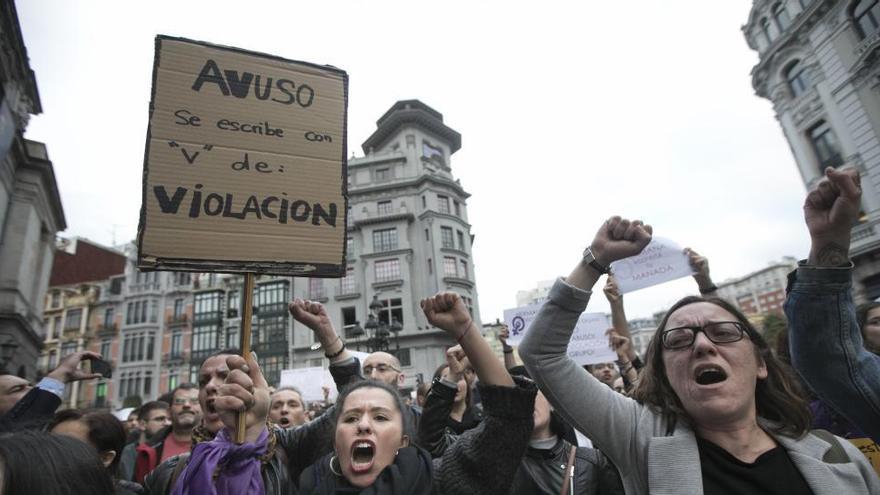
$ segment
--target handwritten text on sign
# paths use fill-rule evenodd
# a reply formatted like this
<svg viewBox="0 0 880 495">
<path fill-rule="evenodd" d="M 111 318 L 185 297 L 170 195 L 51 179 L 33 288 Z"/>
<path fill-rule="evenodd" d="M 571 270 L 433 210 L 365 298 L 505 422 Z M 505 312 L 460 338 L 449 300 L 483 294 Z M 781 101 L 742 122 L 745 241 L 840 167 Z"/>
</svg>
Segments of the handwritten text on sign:
<svg viewBox="0 0 880 495">
<path fill-rule="evenodd" d="M 605 335 L 605 331 L 609 328 L 609 321 L 607 315 L 600 313 L 582 313 L 579 318 L 569 343 L 567 350 L 568 356 L 580 365 L 610 362 L 616 360 L 616 354 L 608 345 L 608 339 Z M 509 330 L 508 345 L 519 345 L 526 332 L 530 329 L 531 325 L 541 308 L 543 304 L 537 304 L 517 308 L 504 310 L 504 318 Z"/>
<path fill-rule="evenodd" d="M 199 269 L 206 271 L 252 271 L 268 273 L 307 273 L 311 276 L 337 276 L 342 273 L 346 206 L 343 183 L 346 174 L 345 123 L 347 100 L 347 75 L 341 70 L 182 39 L 159 36 L 156 41 L 156 56 L 144 178 L 144 202 L 139 233 L 139 265 L 144 268 Z"/>
<path fill-rule="evenodd" d="M 676 279 L 692 275 L 693 271 L 689 263 L 688 258 L 680 246 L 668 239 L 655 236 L 640 254 L 610 263 L 610 267 L 621 293 L 626 293 L 652 286 Z"/>
</svg>

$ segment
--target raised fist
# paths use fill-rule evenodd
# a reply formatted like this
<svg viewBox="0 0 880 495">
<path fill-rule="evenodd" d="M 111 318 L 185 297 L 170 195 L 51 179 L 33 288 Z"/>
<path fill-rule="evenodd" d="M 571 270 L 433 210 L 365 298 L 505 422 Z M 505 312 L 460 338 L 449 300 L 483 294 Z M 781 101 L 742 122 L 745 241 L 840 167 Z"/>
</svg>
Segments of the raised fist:
<svg viewBox="0 0 880 495">
<path fill-rule="evenodd" d="M 639 220 L 632 221 L 615 216 L 607 220 L 599 229 L 590 246 L 593 254 L 598 262 L 606 267 L 612 262 L 639 254 L 648 244 L 652 237 L 652 227 Z"/>
<path fill-rule="evenodd" d="M 613 275 L 608 275 L 605 286 L 603 287 L 603 291 L 607 299 L 610 303 L 614 303 L 618 302 L 622 299 L 622 295 L 620 292 Z"/>
<path fill-rule="evenodd" d="M 428 321 L 432 325 L 442 329 L 448 333 L 457 340 L 464 334 L 473 322 L 469 311 L 461 298 L 458 294 L 451 292 L 443 292 L 421 301 L 421 306 Z"/>
<path fill-rule="evenodd" d="M 320 337 L 328 337 L 337 335 L 331 321 L 323 305 L 317 302 L 298 299 L 298 298 L 289 303 L 289 312 L 297 321 L 305 325 L 315 332 L 320 341 L 325 341 Z"/>
<path fill-rule="evenodd" d="M 830 167 L 825 169 L 825 176 L 807 196 L 803 207 L 805 220 L 812 240 L 812 247 L 810 255 L 810 264 L 835 265 L 844 263 L 848 258 L 851 228 L 858 219 L 862 191 L 858 171 L 853 169 L 839 171 Z"/>
</svg>

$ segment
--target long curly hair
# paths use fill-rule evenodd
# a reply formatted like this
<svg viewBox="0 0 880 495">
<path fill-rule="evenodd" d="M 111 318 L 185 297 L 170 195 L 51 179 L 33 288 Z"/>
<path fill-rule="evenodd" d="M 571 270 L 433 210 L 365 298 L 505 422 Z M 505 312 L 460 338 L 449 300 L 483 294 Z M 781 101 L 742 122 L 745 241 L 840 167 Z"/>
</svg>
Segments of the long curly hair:
<svg viewBox="0 0 880 495">
<path fill-rule="evenodd" d="M 807 433 L 811 425 L 811 414 L 803 391 L 792 369 L 774 355 L 767 343 L 743 314 L 729 302 L 717 297 L 707 298 L 689 295 L 675 303 L 665 315 L 649 344 L 646 354 L 646 364 L 640 375 L 639 381 L 632 395 L 635 400 L 652 408 L 666 418 L 671 430 L 679 419 L 693 427 L 694 422 L 683 406 L 669 381 L 663 361 L 662 333 L 666 328 L 670 315 L 679 309 L 690 304 L 703 302 L 716 305 L 730 313 L 746 328 L 757 358 L 766 364 L 768 377 L 758 380 L 755 391 L 757 415 L 776 423 L 770 429 L 778 434 L 799 438 Z"/>
</svg>

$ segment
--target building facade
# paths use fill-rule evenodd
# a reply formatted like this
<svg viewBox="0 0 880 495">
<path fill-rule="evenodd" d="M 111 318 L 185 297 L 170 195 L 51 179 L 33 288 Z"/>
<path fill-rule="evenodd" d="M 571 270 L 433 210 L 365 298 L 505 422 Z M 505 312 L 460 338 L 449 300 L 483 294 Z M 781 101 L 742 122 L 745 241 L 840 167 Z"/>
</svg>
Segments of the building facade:
<svg viewBox="0 0 880 495">
<path fill-rule="evenodd" d="M 517 291 L 516 296 L 517 307 L 521 307 L 536 304 L 543 303 L 548 297 L 555 280 L 539 281 L 535 288 L 526 290 Z"/>
<path fill-rule="evenodd" d="M 856 266 L 853 278 L 855 299 L 859 302 L 880 298 L 880 62 L 880 4 L 875 0 L 755 0 L 743 31 L 749 46 L 758 52 L 759 61 L 752 71 L 752 83 L 757 95 L 769 99 L 791 149 L 805 185 L 809 189 L 822 178 L 825 167 L 857 168 L 862 177 L 863 194 L 861 219 L 853 228 L 850 255 Z"/>
<path fill-rule="evenodd" d="M 22 138 L 31 114 L 38 114 L 42 111 L 34 74 L 30 67 L 14 3 L 10 1 L 0 4 L 0 119 L 0 369 L 32 380 L 36 376 L 41 346 L 45 336 L 42 313 L 44 299 L 50 275 L 56 233 L 67 228 L 51 161 L 44 144 Z"/>
<path fill-rule="evenodd" d="M 797 267 L 797 259 L 790 257 L 785 257 L 778 262 L 774 262 L 766 267 L 739 278 L 725 281 L 718 284 L 718 296 L 734 304 L 748 317 L 771 313 L 782 316 L 788 274 Z"/>
</svg>

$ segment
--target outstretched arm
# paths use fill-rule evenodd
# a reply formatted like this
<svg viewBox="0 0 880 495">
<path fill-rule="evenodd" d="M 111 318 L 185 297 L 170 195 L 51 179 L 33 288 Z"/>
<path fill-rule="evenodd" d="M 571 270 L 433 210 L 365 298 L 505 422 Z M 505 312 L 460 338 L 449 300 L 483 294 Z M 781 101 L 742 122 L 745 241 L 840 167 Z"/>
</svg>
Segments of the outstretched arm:
<svg viewBox="0 0 880 495">
<path fill-rule="evenodd" d="M 606 281 L 606 284 L 603 290 L 611 308 L 612 322 L 613 329 L 618 335 L 627 339 L 631 339 L 631 335 L 625 313 L 623 299 L 623 295 L 620 291 L 613 276 L 609 274 Z M 618 356 L 620 359 L 631 363 L 635 361 L 638 357 L 631 345 L 624 348 L 626 354 Z"/>
<path fill-rule="evenodd" d="M 512 346 L 508 345 L 507 340 L 509 337 L 509 329 L 506 324 L 501 327 L 498 333 L 497 337 L 502 346 L 503 355 L 505 368 L 509 370 L 517 365 Z"/>
<path fill-rule="evenodd" d="M 700 294 L 706 297 L 716 297 L 718 288 L 712 280 L 710 275 L 708 259 L 690 248 L 685 248 L 684 253 L 688 256 L 689 262 L 694 272 L 693 277 L 697 284 Z"/>
<path fill-rule="evenodd" d="M 502 364 L 497 358 L 487 343 L 482 337 L 467 308 L 459 295 L 451 292 L 444 292 L 421 301 L 421 306 L 430 324 L 444 330 L 458 342 L 470 361 L 481 383 L 488 385 L 514 386 L 514 382 Z"/>
<path fill-rule="evenodd" d="M 854 170 L 840 172 L 829 168 L 824 180 L 808 194 L 804 207 L 805 219 L 812 241 L 808 262 L 801 264 L 791 278 L 785 308 L 790 327 L 790 344 L 793 365 L 815 393 L 875 440 L 880 441 L 880 357 L 866 350 L 857 324 L 851 288 L 852 264 L 849 260 L 850 231 L 858 216 L 861 192 L 859 177 Z"/>
<path fill-rule="evenodd" d="M 320 343 L 325 355 L 329 357 L 331 365 L 345 361 L 353 357 L 345 347 L 344 343 L 337 333 L 323 305 L 317 302 L 295 299 L 289 305 L 289 311 L 296 320 L 305 325 L 314 332 L 316 338 Z"/>
</svg>

